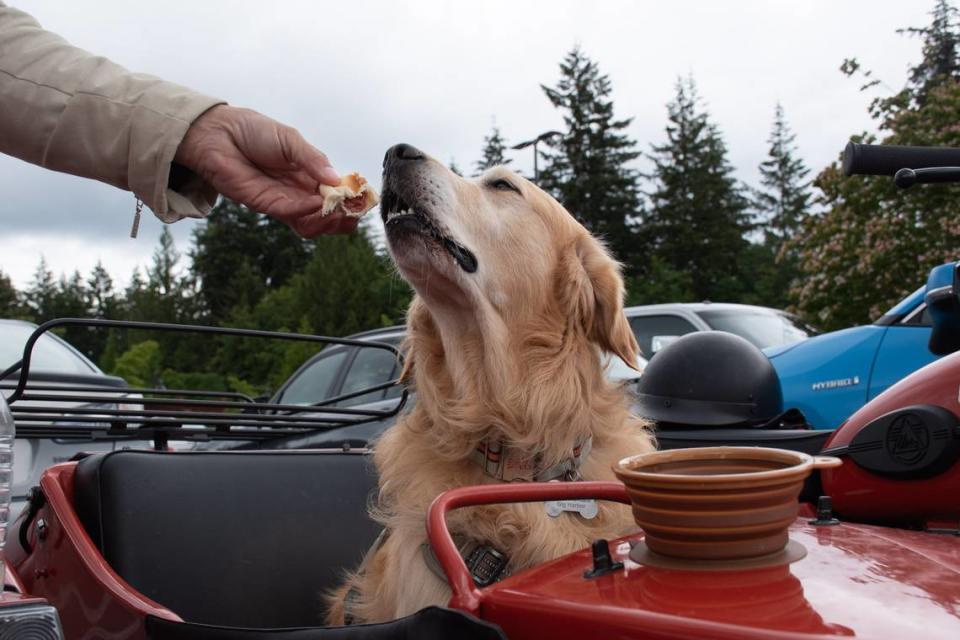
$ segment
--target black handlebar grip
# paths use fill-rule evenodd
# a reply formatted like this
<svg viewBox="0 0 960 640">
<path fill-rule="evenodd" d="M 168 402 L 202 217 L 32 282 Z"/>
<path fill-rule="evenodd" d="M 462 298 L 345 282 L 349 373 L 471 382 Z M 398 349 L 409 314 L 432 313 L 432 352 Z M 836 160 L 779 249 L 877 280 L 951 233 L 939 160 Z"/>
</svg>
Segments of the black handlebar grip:
<svg viewBox="0 0 960 640">
<path fill-rule="evenodd" d="M 914 169 L 937 167 L 960 167 L 960 148 L 942 147 L 925 147 L 859 144 L 851 141 L 846 146 L 843 156 L 843 171 L 846 176 L 863 175 L 894 176 L 898 170 L 905 168 Z"/>
</svg>

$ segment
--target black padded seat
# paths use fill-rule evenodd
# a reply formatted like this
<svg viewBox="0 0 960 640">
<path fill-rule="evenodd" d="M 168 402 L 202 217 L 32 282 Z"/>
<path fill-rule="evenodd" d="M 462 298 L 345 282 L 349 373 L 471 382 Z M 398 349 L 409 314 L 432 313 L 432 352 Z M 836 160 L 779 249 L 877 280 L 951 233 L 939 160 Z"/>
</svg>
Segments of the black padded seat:
<svg viewBox="0 0 960 640">
<path fill-rule="evenodd" d="M 77 463 L 75 501 L 79 518 L 111 567 L 141 593 L 174 611 L 187 622 L 236 627 L 308 627 L 323 624 L 323 593 L 339 584 L 343 570 L 355 568 L 380 531 L 367 514 L 368 503 L 377 482 L 368 456 L 358 452 L 290 451 L 278 452 L 176 452 L 118 451 L 86 458 Z"/>
</svg>

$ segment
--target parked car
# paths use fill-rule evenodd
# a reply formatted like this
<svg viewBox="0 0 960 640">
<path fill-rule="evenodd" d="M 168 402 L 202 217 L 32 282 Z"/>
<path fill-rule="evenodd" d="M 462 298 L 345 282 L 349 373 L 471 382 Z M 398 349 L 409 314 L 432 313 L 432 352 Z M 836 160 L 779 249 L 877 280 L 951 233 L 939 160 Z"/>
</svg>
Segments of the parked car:
<svg viewBox="0 0 960 640">
<path fill-rule="evenodd" d="M 871 324 L 823 334 L 798 343 L 769 347 L 765 351 L 779 374 L 786 406 L 797 408 L 802 411 L 811 425 L 818 429 L 834 429 L 863 405 L 903 378 L 939 358 L 929 347 L 933 323 L 926 297 L 949 286 L 959 262 L 937 266 L 931 271 L 927 286 L 918 288 Z"/>
<path fill-rule="evenodd" d="M 739 304 L 702 302 L 661 304 L 627 307 L 625 311 L 644 357 L 651 357 L 668 344 L 683 335 L 697 331 L 719 330 L 734 333 L 746 339 L 762 349 L 796 343 L 816 334 L 817 330 L 801 321 L 798 317 L 784 311 L 760 306 Z"/>
<path fill-rule="evenodd" d="M 400 373 L 400 366 L 393 354 L 386 350 L 344 345 L 330 345 L 308 360 L 288 378 L 269 400 L 270 404 L 297 405 L 312 405 L 397 379 Z M 260 446 L 271 448 L 339 447 L 346 443 L 352 446 L 365 446 L 396 419 L 393 417 L 361 424 L 333 428 L 305 436 L 296 436 L 260 444 L 243 444 L 241 448 Z M 396 405 L 402 393 L 402 386 L 392 386 L 385 389 L 339 400 L 329 404 L 334 407 L 385 410 Z M 639 358 L 635 368 L 630 367 L 618 357 L 605 353 L 603 365 L 609 379 L 625 384 L 635 383 L 647 362 L 643 357 Z M 405 336 L 405 326 L 395 326 L 346 336 L 350 339 L 385 343 L 399 347 Z M 412 406 L 416 398 L 412 394 L 407 401 L 407 407 Z M 230 447 L 227 442 L 216 444 L 217 448 Z M 321 408 L 310 415 L 324 415 Z"/>
<path fill-rule="evenodd" d="M 104 396 L 103 402 L 90 401 L 64 402 L 53 403 L 27 400 L 18 401 L 14 408 L 15 413 L 43 406 L 48 409 L 43 415 L 54 415 L 62 411 L 79 408 L 92 409 L 115 409 L 119 391 L 129 386 L 122 378 L 106 374 L 74 347 L 54 334 L 47 332 L 42 335 L 33 348 L 29 372 L 30 385 L 38 389 L 54 390 L 61 396 L 81 395 L 75 388 L 84 387 L 83 395 L 89 397 Z M 64 439 L 53 437 L 24 437 L 19 434 L 14 443 L 13 496 L 12 517 L 18 513 L 30 488 L 36 484 L 43 470 L 53 464 L 67 461 L 80 452 L 109 451 L 115 449 L 115 443 L 107 441 Z M 37 326 L 32 323 L 18 320 L 0 319 L 0 372 L 22 359 L 25 343 Z M 14 392 L 20 373 L 16 371 L 0 380 L 0 388 L 7 399 Z M 124 398 L 137 399 L 132 395 L 123 393 Z M 17 423 L 21 425 L 22 417 L 17 417 Z M 45 422 L 56 424 L 55 418 Z M 70 422 L 58 426 L 69 427 Z"/>
</svg>

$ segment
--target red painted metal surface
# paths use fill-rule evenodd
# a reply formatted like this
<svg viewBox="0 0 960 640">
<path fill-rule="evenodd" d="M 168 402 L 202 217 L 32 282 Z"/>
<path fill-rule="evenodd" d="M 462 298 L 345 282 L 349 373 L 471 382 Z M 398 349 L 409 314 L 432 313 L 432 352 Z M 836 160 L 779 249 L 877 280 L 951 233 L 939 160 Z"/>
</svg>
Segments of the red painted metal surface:
<svg viewBox="0 0 960 640">
<path fill-rule="evenodd" d="M 42 476 L 41 487 L 47 499 L 46 505 L 38 512 L 36 519 L 42 518 L 47 524 L 47 536 L 39 541 L 33 528 L 27 537 L 34 550 L 29 555 L 20 545 L 16 536 L 11 534 L 6 551 L 7 559 L 19 574 L 27 593 L 44 598 L 58 609 L 67 640 L 83 640 L 108 637 L 112 640 L 138 640 L 145 639 L 143 621 L 147 614 L 180 622 L 179 617 L 168 609 L 140 594 L 109 567 L 80 522 L 73 507 L 73 485 L 76 462 L 52 466 Z"/>
<path fill-rule="evenodd" d="M 922 522 L 928 520 L 960 520 L 960 462 L 936 477 L 918 480 L 896 480 L 878 476 L 849 461 L 838 468 L 821 471 L 825 493 L 832 497 L 835 512 L 845 518 L 883 523 L 902 522 Z M 927 404 L 938 405 L 960 416 L 960 352 L 946 357 L 915 372 L 893 386 L 856 412 L 839 428 L 827 443 L 826 448 L 848 445 L 862 428 L 880 416 L 910 405 Z"/>
<path fill-rule="evenodd" d="M 26 592 L 25 587 L 22 581 L 13 566 L 8 565 L 5 567 L 4 578 L 4 583 L 2 592 L 13 592 L 22 594 Z"/>
<path fill-rule="evenodd" d="M 44 599 L 30 595 L 9 591 L 0 591 L 0 608 L 7 606 L 31 605 L 35 604 L 42 605 L 48 604 Z"/>
<path fill-rule="evenodd" d="M 483 590 L 474 587 L 448 535 L 442 513 L 461 506 L 520 500 L 528 501 L 591 496 L 619 500 L 623 490 L 618 483 L 552 483 L 544 485 L 470 487 L 447 492 L 431 507 L 429 535 L 456 594 L 450 603 L 500 625 L 512 640 L 536 639 L 635 638 L 653 639 L 684 638 L 793 640 L 845 636 L 898 639 L 915 637 L 930 640 L 960 637 L 960 538 L 864 525 L 813 526 L 800 517 L 791 528 L 791 538 L 806 547 L 807 557 L 791 565 L 732 571 L 669 570 L 635 564 L 628 557 L 630 542 L 642 539 L 642 533 L 610 543 L 614 559 L 624 562 L 625 569 L 589 581 L 582 576 L 593 563 L 588 549 L 520 573 Z"/>
<path fill-rule="evenodd" d="M 457 508 L 484 504 L 542 501 L 549 500 L 594 498 L 629 503 L 624 484 L 617 482 L 578 482 L 574 483 L 528 483 L 487 485 L 480 487 L 464 487 L 444 492 L 433 501 L 428 512 L 427 531 L 432 547 L 453 591 L 450 606 L 478 615 L 480 599 L 480 592 L 475 585 L 446 525 L 446 513 Z"/>
</svg>

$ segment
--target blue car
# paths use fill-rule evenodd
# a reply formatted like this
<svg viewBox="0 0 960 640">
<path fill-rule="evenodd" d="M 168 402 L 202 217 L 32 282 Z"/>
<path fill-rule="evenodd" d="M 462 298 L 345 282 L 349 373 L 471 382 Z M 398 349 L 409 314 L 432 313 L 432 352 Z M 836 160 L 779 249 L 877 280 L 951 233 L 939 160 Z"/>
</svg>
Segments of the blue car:
<svg viewBox="0 0 960 640">
<path fill-rule="evenodd" d="M 940 265 L 932 270 L 927 285 L 910 294 L 871 325 L 859 326 L 816 336 L 800 342 L 764 349 L 780 376 L 785 407 L 799 409 L 815 429 L 834 429 L 859 408 L 907 375 L 939 358 L 929 347 L 933 325 L 931 309 L 947 290 L 951 290 L 955 271 L 960 263 Z"/>
</svg>

